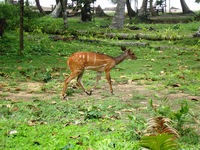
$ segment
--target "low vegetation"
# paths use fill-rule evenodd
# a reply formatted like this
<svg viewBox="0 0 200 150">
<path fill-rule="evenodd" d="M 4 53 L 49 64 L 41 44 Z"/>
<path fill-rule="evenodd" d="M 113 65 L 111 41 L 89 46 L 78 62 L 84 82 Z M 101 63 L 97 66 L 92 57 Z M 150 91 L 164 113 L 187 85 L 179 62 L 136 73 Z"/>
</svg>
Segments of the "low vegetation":
<svg viewBox="0 0 200 150">
<path fill-rule="evenodd" d="M 168 24 L 144 24 L 140 23 L 131 25 L 126 22 L 126 27 L 122 30 L 112 30 L 105 28 L 110 24 L 111 18 L 95 18 L 95 22 L 79 22 L 80 18 L 69 18 L 69 29 L 64 29 L 62 23 L 62 19 L 53 19 L 46 16 L 39 18 L 34 18 L 27 26 L 24 35 L 25 44 L 23 56 L 18 56 L 17 53 L 19 46 L 19 37 L 18 28 L 7 27 L 2 38 L 0 40 L 0 65 L 0 118 L 0 145 L 1 149 L 60 149 L 64 150 L 73 149 L 97 149 L 101 150 L 118 149 L 123 150 L 148 148 L 150 138 L 153 143 L 155 139 L 161 143 L 166 139 L 171 139 L 171 148 L 177 145 L 177 149 L 191 150 L 200 149 L 199 139 L 200 129 L 199 131 L 200 112 L 199 114 L 200 86 L 200 39 L 191 37 L 199 27 L 199 21 L 193 21 L 188 23 Z M 127 60 L 122 63 L 111 71 L 114 95 L 110 95 L 108 84 L 103 77 L 93 95 L 88 96 L 72 81 L 68 89 L 69 101 L 61 100 L 61 92 L 64 79 L 69 73 L 66 64 L 67 58 L 73 53 L 79 51 L 85 51 L 100 52 L 112 56 L 116 56 L 121 53 L 120 46 L 123 45 L 130 49 L 137 54 L 138 59 L 133 61 Z M 148 123 L 157 118 L 164 119 L 163 131 L 175 131 L 177 139 L 175 140 L 171 134 L 149 130 L 152 122 Z M 94 85 L 96 74 L 91 71 L 86 71 L 84 75 L 83 82 L 86 88 L 89 89 Z M 149 35 L 151 37 L 163 36 L 163 39 L 129 38 L 118 38 L 126 34 L 130 37 L 139 34 Z M 138 30 L 132 30 L 133 25 L 141 29 Z M 109 37 L 105 34 L 115 34 L 115 37 Z M 60 37 L 55 40 L 55 36 Z M 169 128 L 166 129 L 166 123 Z"/>
</svg>

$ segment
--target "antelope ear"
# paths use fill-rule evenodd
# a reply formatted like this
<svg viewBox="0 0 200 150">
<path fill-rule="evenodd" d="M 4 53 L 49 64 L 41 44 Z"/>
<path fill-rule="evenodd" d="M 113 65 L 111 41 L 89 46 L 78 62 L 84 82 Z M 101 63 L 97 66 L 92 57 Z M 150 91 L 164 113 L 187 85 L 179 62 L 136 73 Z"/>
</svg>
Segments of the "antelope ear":
<svg viewBox="0 0 200 150">
<path fill-rule="evenodd" d="M 121 50 L 124 51 L 126 50 L 126 47 L 122 46 L 121 45 Z"/>
</svg>

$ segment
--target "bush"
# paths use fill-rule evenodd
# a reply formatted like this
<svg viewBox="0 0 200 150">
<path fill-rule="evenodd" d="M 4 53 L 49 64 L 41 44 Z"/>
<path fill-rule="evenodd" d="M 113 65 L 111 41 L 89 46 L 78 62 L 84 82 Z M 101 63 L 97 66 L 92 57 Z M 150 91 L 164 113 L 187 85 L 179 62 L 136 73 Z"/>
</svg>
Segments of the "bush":
<svg viewBox="0 0 200 150">
<path fill-rule="evenodd" d="M 20 9 L 19 5 L 12 5 L 4 4 L 0 4 L 0 18 L 5 18 L 6 20 L 6 29 L 12 30 L 18 28 L 19 28 L 20 13 Z M 39 17 L 41 15 L 35 11 L 32 11 L 32 8 L 27 6 L 25 6 L 24 11 L 24 25 L 27 29 L 29 25 L 31 20 L 32 20 Z"/>
</svg>

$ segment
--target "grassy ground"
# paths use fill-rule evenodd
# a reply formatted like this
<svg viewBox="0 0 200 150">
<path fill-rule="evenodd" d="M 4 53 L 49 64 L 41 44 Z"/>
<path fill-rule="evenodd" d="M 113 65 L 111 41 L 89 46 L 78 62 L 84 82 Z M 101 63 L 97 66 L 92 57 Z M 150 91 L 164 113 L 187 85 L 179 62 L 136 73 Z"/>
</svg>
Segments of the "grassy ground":
<svg viewBox="0 0 200 150">
<path fill-rule="evenodd" d="M 118 31 L 112 31 L 106 28 L 100 28 L 100 26 L 109 24 L 110 20 L 100 19 L 96 18 L 96 21 L 91 23 L 81 23 L 75 18 L 69 19 L 70 30 L 63 32 L 62 25 L 62 20 L 45 18 L 45 22 L 38 21 L 37 28 L 32 29 L 31 33 L 25 32 L 25 45 L 24 56 L 17 56 L 18 45 L 18 31 L 6 31 L 4 37 L 0 39 L 1 43 L 0 47 L 1 51 L 0 62 L 1 66 L 0 71 L 0 100 L 1 113 L 0 130 L 0 145 L 1 149 L 83 149 L 88 150 L 97 149 L 101 150 L 118 149 L 141 149 L 138 143 L 146 128 L 146 123 L 149 118 L 162 115 L 172 119 L 174 121 L 173 126 L 178 129 L 181 137 L 178 141 L 179 149 L 193 150 L 200 149 L 199 140 L 199 136 L 200 132 L 199 127 L 200 115 L 199 111 L 200 89 L 200 75 L 199 71 L 200 67 L 199 63 L 200 59 L 200 39 L 189 38 L 198 28 L 200 22 L 193 22 L 185 24 L 180 23 L 175 25 L 161 24 L 136 24 L 143 30 L 133 31 L 128 28 Z M 80 51 L 89 51 L 102 52 L 112 56 L 118 56 L 121 52 L 118 42 L 131 42 L 148 43 L 148 46 L 125 45 L 137 54 L 138 59 L 133 61 L 127 60 L 115 67 L 111 72 L 114 95 L 110 95 L 107 82 L 104 78 L 101 80 L 97 90 L 90 96 L 85 95 L 78 86 L 73 81 L 68 90 L 70 95 L 68 101 L 60 99 L 60 95 L 64 79 L 69 72 L 66 66 L 66 60 L 73 52 Z M 137 40 L 120 40 L 117 38 L 111 38 L 95 36 L 97 32 L 116 33 L 126 33 L 130 34 L 141 33 L 156 36 L 160 35 L 177 37 L 181 40 L 167 40 L 157 41 L 141 39 Z M 44 35 L 43 32 L 52 31 L 52 26 L 56 29 L 60 29 L 65 37 L 71 36 L 72 31 L 89 31 L 88 34 L 79 35 L 78 40 L 66 41 L 53 41 L 46 32 Z M 96 73 L 90 71 L 86 71 L 83 77 L 83 82 L 86 88 L 90 89 L 95 82 Z M 79 39 L 88 39 L 93 42 L 87 42 Z M 152 25 L 155 31 L 148 30 Z M 51 25 L 43 27 L 51 21 Z M 182 111 L 187 107 L 190 111 Z M 154 108 L 150 107 L 152 101 Z M 93 41 L 98 39 L 98 43 Z"/>
</svg>

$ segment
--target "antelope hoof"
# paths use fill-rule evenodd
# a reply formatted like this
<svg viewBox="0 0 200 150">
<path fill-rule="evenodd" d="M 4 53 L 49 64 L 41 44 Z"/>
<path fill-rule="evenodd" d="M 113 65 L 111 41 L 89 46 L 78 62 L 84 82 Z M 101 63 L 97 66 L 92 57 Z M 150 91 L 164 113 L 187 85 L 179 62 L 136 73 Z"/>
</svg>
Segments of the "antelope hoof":
<svg viewBox="0 0 200 150">
<path fill-rule="evenodd" d="M 114 93 L 115 92 L 111 91 L 111 94 L 114 95 Z"/>
<path fill-rule="evenodd" d="M 92 89 L 90 92 L 86 91 L 85 91 L 87 95 L 92 95 L 92 91 L 93 93 Z"/>
<path fill-rule="evenodd" d="M 64 94 L 62 97 L 63 100 L 68 100 L 67 95 L 68 94 Z"/>
</svg>

